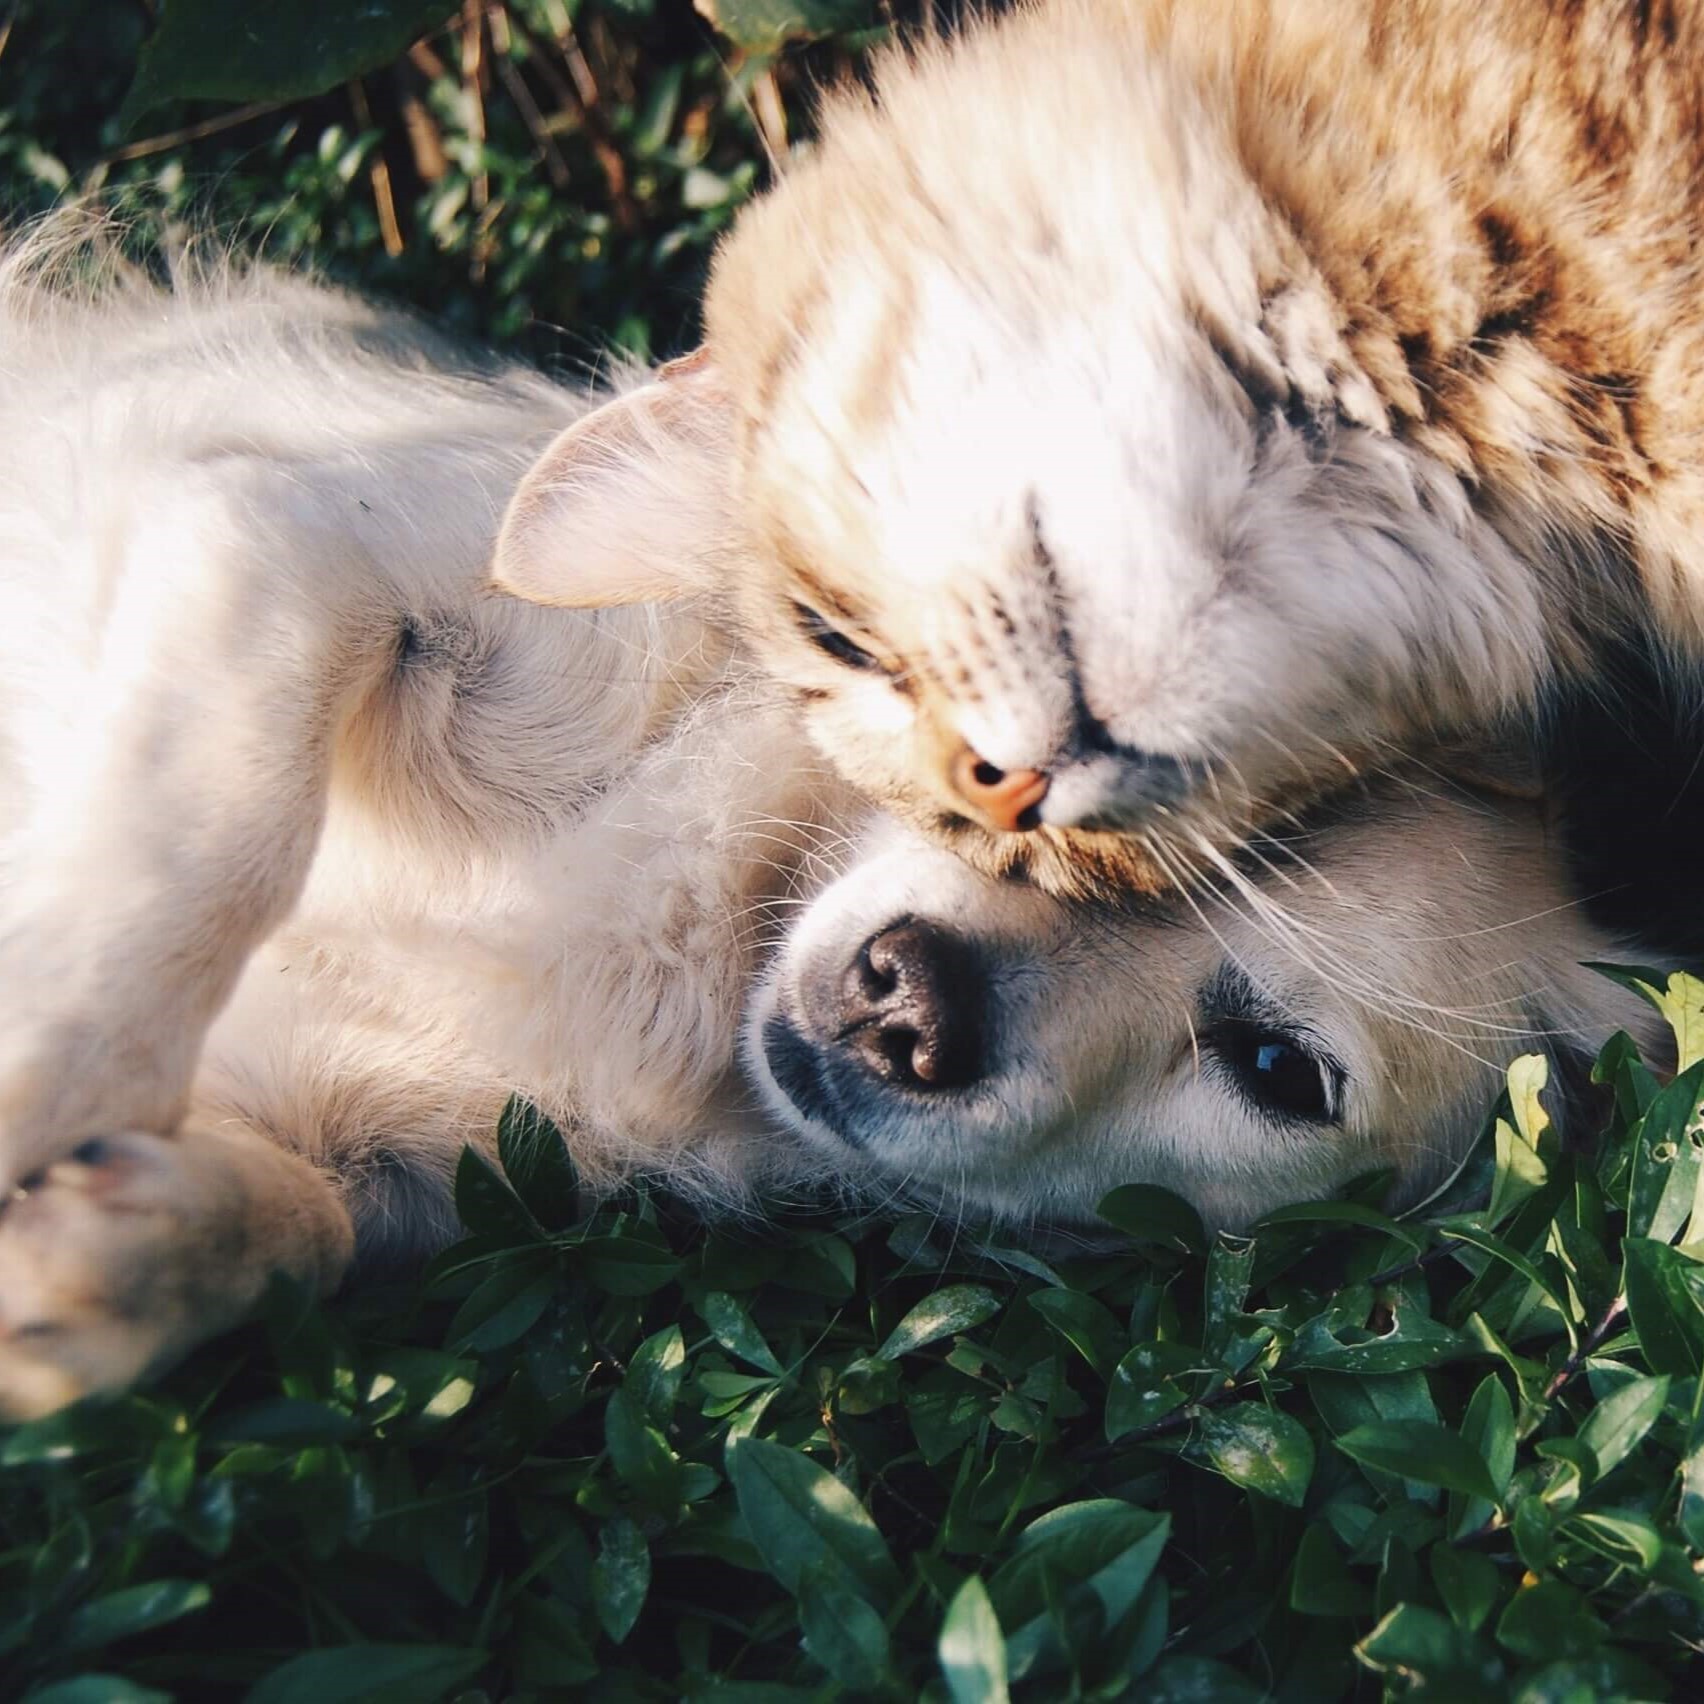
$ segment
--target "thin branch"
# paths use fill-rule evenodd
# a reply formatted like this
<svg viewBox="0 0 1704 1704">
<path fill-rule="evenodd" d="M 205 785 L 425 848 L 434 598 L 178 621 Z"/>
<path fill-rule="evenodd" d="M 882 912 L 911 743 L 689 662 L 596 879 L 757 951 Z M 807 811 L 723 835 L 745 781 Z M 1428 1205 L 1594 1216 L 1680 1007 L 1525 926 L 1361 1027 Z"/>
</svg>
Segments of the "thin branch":
<svg viewBox="0 0 1704 1704">
<path fill-rule="evenodd" d="M 102 164 L 118 163 L 148 156 L 234 128 L 253 119 L 279 110 L 292 103 L 285 100 L 271 100 L 246 103 L 227 112 L 171 132 L 164 133 L 122 146 L 106 157 Z"/>
<path fill-rule="evenodd" d="M 1542 1401 L 1552 1401 L 1580 1371 L 1584 1362 L 1606 1340 L 1626 1313 L 1626 1296 L 1618 1296 L 1609 1306 L 1602 1318 L 1553 1376 L 1542 1393 Z"/>
<path fill-rule="evenodd" d="M 398 220 L 389 169 L 381 146 L 375 150 L 368 172 L 385 253 L 391 258 L 399 258 L 405 251 L 405 243 Z M 349 80 L 347 88 L 356 122 L 363 131 L 375 130 L 374 119 L 363 84 L 359 78 Z"/>
<path fill-rule="evenodd" d="M 537 103 L 508 50 L 511 32 L 509 16 L 503 4 L 492 5 L 489 15 L 498 75 L 539 149 L 552 184 L 559 189 L 567 189 L 571 176 L 567 163 L 554 138 L 549 132 Z"/>
</svg>

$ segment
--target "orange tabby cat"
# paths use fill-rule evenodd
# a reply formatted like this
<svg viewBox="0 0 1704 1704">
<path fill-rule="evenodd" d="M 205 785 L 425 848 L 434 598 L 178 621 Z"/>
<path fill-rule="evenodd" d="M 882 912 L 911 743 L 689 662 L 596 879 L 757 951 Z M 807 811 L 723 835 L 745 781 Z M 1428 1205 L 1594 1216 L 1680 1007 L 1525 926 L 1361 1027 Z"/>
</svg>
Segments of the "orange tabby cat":
<svg viewBox="0 0 1704 1704">
<path fill-rule="evenodd" d="M 820 147 L 744 217 L 720 255 L 709 294 L 707 351 L 682 371 L 572 430 L 543 460 L 512 512 L 498 573 L 508 588 L 549 601 L 598 605 L 669 590 L 710 589 L 799 702 L 817 741 L 861 787 L 949 837 L 985 867 L 1025 869 L 1048 885 L 1151 884 L 1212 864 L 1254 825 L 1405 748 L 1449 738 L 1532 706 L 1607 633 L 1648 625 L 1684 655 L 1704 626 L 1704 7 L 1628 0 L 1043 0 L 1007 18 L 881 61 L 874 90 L 829 101 Z M 604 446 L 693 444 L 697 476 L 674 488 L 658 519 L 691 539 L 670 587 L 556 544 L 599 535 L 580 518 L 614 478 Z"/>
</svg>

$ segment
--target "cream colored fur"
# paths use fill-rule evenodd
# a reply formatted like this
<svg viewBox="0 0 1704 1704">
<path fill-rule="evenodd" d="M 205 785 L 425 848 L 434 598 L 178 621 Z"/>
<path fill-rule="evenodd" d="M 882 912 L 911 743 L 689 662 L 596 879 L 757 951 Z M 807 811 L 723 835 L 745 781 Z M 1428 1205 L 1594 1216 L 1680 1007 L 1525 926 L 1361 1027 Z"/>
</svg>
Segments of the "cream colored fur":
<svg viewBox="0 0 1704 1704">
<path fill-rule="evenodd" d="M 486 594 L 497 516 L 540 445 L 584 416 L 581 395 L 442 346 L 415 325 L 276 273 L 183 261 L 172 289 L 123 264 L 120 234 L 70 215 L 10 249 L 0 267 L 0 1189 L 0 1411 L 27 1413 L 147 1375 L 244 1312 L 274 1269 L 329 1290 L 355 1261 L 418 1257 L 452 1235 L 448 1182 L 464 1142 L 488 1148 L 504 1097 L 521 1091 L 557 1118 L 593 1187 L 654 1172 L 709 1206 L 824 1189 L 1032 1219 L 1083 1217 L 1102 1188 L 1139 1176 L 1173 1184 L 1226 1224 L 1386 1161 L 1416 1190 L 1458 1157 L 1502 1065 L 1526 1046 L 1588 1047 L 1640 1009 L 1573 961 L 1615 952 L 1572 906 L 1536 805 L 1377 791 L 1295 850 L 1318 875 L 1273 846 L 1274 876 L 1168 912 L 1080 909 L 982 877 L 868 816 L 812 757 L 792 711 L 688 605 L 577 615 Z M 831 1001 L 869 938 L 905 914 L 938 919 L 987 967 L 989 1049 L 975 1086 L 944 1098 L 847 1078 Z M 1216 1060 L 1212 999 L 1231 966 L 1290 1035 L 1335 1057 L 1342 1078 L 1335 1122 L 1273 1121 Z M 550 544 L 662 575 L 682 541 L 664 468 L 652 458 L 593 532 Z M 769 1073 L 765 1040 L 779 1015 L 839 1075 L 834 1123 L 800 1113 Z M 745 1054 L 762 1112 L 737 1070 L 742 1008 L 757 984 Z"/>
<path fill-rule="evenodd" d="M 1023 870 L 1053 888 L 1159 886 L 1193 877 L 1250 828 L 1407 751 L 1531 711 L 1556 676 L 1589 665 L 1600 638 L 1639 625 L 1695 657 L 1704 615 L 1704 9 L 1691 0 L 1034 0 L 1011 16 L 884 56 L 873 89 L 828 100 L 820 145 L 742 219 L 719 256 L 707 301 L 707 359 L 677 410 L 701 445 L 720 424 L 723 463 L 697 492 L 701 515 L 738 535 L 726 609 L 845 774 L 986 868 Z M 970 753 L 1001 773 L 1040 771 L 1051 782 L 1033 833 L 1007 833 L 963 781 Z M 566 445 L 531 480 L 572 537 L 582 463 Z M 593 558 L 543 589 L 558 602 L 605 603 L 622 595 Z M 862 649 L 863 667 L 823 653 L 824 625 Z M 512 535 L 498 569 L 520 586 L 527 541 Z"/>
</svg>

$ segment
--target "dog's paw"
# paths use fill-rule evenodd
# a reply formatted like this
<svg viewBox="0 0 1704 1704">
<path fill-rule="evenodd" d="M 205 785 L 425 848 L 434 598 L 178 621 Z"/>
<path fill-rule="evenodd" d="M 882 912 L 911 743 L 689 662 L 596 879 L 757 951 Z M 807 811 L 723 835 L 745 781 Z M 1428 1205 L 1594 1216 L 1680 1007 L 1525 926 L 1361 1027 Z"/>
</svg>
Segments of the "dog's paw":
<svg viewBox="0 0 1704 1704">
<path fill-rule="evenodd" d="M 82 1396 L 123 1388 L 169 1362 L 200 1340 L 230 1325 L 252 1304 L 266 1276 L 251 1247 L 252 1177 L 202 1141 L 130 1131 L 93 1139 L 23 1182 L 0 1207 L 0 1415 L 15 1419 L 40 1415 Z"/>
</svg>

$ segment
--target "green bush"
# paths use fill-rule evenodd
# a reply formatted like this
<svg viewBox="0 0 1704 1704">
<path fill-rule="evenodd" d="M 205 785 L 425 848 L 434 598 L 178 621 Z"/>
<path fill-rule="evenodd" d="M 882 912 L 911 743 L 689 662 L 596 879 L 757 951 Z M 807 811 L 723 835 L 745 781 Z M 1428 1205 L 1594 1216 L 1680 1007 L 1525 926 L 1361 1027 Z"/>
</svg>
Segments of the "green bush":
<svg viewBox="0 0 1704 1704">
<path fill-rule="evenodd" d="M 1678 978 L 1663 992 L 1687 1068 L 1663 1087 L 1618 1036 L 1596 1070 L 1614 1117 L 1597 1153 L 1564 1152 L 1542 1111 L 1543 1062 L 1522 1060 L 1457 1196 L 1488 1205 L 1392 1221 L 1375 1208 L 1376 1179 L 1347 1200 L 1275 1213 L 1251 1239 L 1208 1238 L 1185 1203 L 1149 1187 L 1116 1190 L 1101 1211 L 1136 1247 L 1043 1259 L 928 1220 L 831 1219 L 705 1234 L 639 1198 L 576 1217 L 574 1180 L 555 1130 L 517 1105 L 502 1129 L 503 1178 L 469 1152 L 457 1183 L 468 1238 L 435 1262 L 424 1290 L 372 1291 L 325 1311 L 278 1292 L 263 1327 L 210 1347 L 160 1389 L 17 1428 L 0 1446 L 0 1696 L 33 1700 L 632 1699 L 1333 1699 L 1645 1699 L 1682 1696 L 1704 1627 L 1704 1061 L 1704 985 Z"/>
<path fill-rule="evenodd" d="M 467 333 L 514 344 L 543 360 L 585 364 L 611 344 L 643 356 L 678 352 L 696 337 L 696 305 L 710 246 L 761 178 L 766 146 L 783 146 L 798 126 L 806 82 L 844 74 L 849 48 L 825 44 L 798 59 L 775 59 L 777 36 L 798 31 L 800 12 L 781 0 L 732 0 L 769 52 L 745 52 L 715 37 L 687 0 L 516 0 L 472 6 L 476 27 L 464 27 L 458 0 L 300 0 L 262 5 L 219 0 L 171 0 L 148 38 L 153 0 L 21 0 L 0 60 L 0 204 L 13 220 L 72 192 L 136 197 L 289 262 L 307 261 L 340 280 L 413 302 Z M 410 52 L 397 52 L 420 19 L 435 25 Z M 838 18 L 858 16 L 864 0 L 827 0 Z"/>
</svg>

